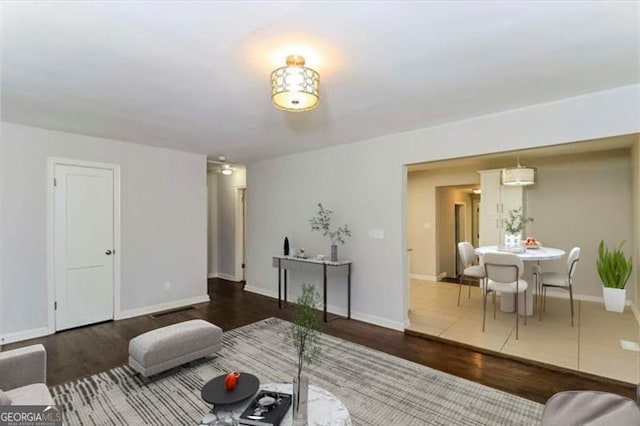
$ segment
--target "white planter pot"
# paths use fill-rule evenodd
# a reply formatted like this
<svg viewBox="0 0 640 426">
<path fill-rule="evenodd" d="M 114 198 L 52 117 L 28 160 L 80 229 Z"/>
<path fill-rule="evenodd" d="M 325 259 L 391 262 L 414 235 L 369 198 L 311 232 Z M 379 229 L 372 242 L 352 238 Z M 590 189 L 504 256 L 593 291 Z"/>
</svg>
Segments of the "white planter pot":
<svg viewBox="0 0 640 426">
<path fill-rule="evenodd" d="M 520 233 L 518 234 L 505 234 L 505 237 L 504 246 L 508 248 L 516 248 L 521 246 L 521 240 L 522 238 Z"/>
<path fill-rule="evenodd" d="M 626 296 L 626 289 L 622 289 L 603 287 L 603 294 L 605 306 L 606 310 L 612 312 L 623 312 L 625 304 Z"/>
</svg>

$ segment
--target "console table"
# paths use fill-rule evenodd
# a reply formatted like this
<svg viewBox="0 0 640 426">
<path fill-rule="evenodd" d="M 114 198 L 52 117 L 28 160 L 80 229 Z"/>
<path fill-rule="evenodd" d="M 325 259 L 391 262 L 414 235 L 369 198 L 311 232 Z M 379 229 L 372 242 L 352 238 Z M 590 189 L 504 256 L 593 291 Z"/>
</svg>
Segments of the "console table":
<svg viewBox="0 0 640 426">
<path fill-rule="evenodd" d="M 310 258 L 301 258 L 294 256 L 273 256 L 273 267 L 278 268 L 278 298 L 279 308 L 282 308 L 282 285 L 283 281 L 282 276 L 282 272 L 284 269 L 284 306 L 287 307 L 287 279 L 288 271 L 294 270 L 307 271 L 322 271 L 323 277 L 323 314 L 324 322 L 328 322 L 327 315 L 327 279 L 328 275 L 335 276 L 346 276 L 348 288 L 347 291 L 347 319 L 351 319 L 351 266 L 352 262 L 347 260 L 333 261 Z M 334 317 L 333 319 L 344 317 Z"/>
</svg>

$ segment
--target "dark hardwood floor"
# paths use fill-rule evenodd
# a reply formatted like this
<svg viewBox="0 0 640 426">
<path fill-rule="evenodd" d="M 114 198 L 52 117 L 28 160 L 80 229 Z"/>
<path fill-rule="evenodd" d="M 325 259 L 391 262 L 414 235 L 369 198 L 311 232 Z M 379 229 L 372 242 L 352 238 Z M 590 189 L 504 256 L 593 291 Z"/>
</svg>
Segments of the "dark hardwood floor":
<svg viewBox="0 0 640 426">
<path fill-rule="evenodd" d="M 273 316 L 289 320 L 295 315 L 292 308 L 278 309 L 277 300 L 243 291 L 242 284 L 217 279 L 209 280 L 210 302 L 197 305 L 193 309 L 161 316 L 155 319 L 147 316 L 103 323 L 61 332 L 54 335 L 4 346 L 3 351 L 41 342 L 47 349 L 48 384 L 53 385 L 103 371 L 127 363 L 128 340 L 142 333 L 169 324 L 195 318 L 203 318 L 222 327 L 225 331 Z M 430 340 L 352 320 L 337 320 L 322 325 L 322 332 L 338 337 L 501 390 L 542 403 L 555 393 L 564 390 L 589 389 L 613 392 L 635 399 L 635 387 L 593 377 L 585 377 L 577 373 L 563 372 L 479 352 L 444 342 Z"/>
</svg>

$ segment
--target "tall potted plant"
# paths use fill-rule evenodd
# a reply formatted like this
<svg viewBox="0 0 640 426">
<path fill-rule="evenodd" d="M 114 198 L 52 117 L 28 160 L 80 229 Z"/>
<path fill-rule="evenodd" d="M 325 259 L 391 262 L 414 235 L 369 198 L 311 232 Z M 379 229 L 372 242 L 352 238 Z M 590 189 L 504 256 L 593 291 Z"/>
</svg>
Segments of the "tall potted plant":
<svg viewBox="0 0 640 426">
<path fill-rule="evenodd" d="M 533 222 L 533 218 L 526 216 L 523 212 L 521 207 L 508 211 L 508 218 L 504 219 L 505 227 L 505 246 L 510 248 L 519 247 L 522 239 L 522 232 L 527 222 Z"/>
<path fill-rule="evenodd" d="M 610 251 L 602 240 L 598 247 L 597 270 L 603 285 L 603 294 L 606 311 L 614 312 L 623 312 L 626 298 L 626 291 L 625 287 L 632 271 L 632 257 L 625 258 L 622 248 L 624 241 L 617 247 L 614 246 Z"/>
<path fill-rule="evenodd" d="M 293 426 L 300 426 L 307 425 L 307 410 L 308 386 L 309 380 L 307 375 L 302 371 L 305 364 L 310 365 L 320 356 L 320 347 L 317 340 L 318 336 L 319 323 L 317 315 L 315 311 L 319 302 L 319 296 L 315 289 L 315 285 L 303 283 L 302 288 L 302 292 L 297 301 L 297 311 L 296 316 L 292 323 L 289 336 L 292 341 L 296 351 L 297 359 L 297 370 L 293 380 Z"/>
<path fill-rule="evenodd" d="M 332 231 L 331 227 L 332 211 L 323 207 L 322 203 L 318 203 L 318 212 L 316 216 L 310 219 L 311 228 L 314 230 L 321 231 L 324 236 L 328 236 L 331 241 L 331 261 L 335 262 L 338 260 L 337 255 L 337 243 L 344 244 L 345 242 L 345 237 L 351 237 L 351 231 L 347 225 L 333 229 Z"/>
</svg>

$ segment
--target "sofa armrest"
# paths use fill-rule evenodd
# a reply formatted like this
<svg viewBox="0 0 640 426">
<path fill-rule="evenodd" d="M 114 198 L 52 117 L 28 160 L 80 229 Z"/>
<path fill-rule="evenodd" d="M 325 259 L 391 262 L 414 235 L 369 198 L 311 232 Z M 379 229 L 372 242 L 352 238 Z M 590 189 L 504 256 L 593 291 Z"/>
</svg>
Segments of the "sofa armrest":
<svg viewBox="0 0 640 426">
<path fill-rule="evenodd" d="M 2 352 L 0 352 L 0 389 L 5 390 L 9 390 L 35 383 L 42 383 L 46 384 L 46 351 L 43 345 L 39 344 Z"/>
</svg>

